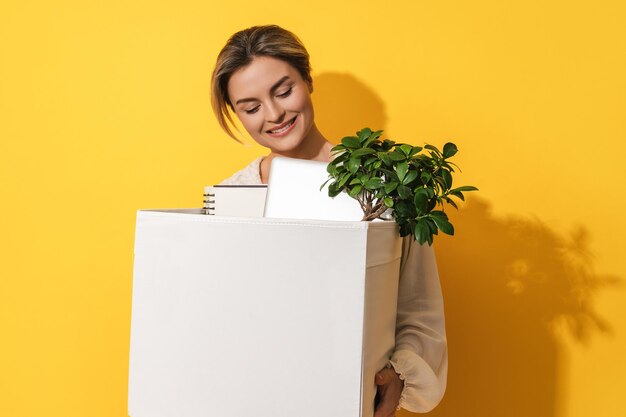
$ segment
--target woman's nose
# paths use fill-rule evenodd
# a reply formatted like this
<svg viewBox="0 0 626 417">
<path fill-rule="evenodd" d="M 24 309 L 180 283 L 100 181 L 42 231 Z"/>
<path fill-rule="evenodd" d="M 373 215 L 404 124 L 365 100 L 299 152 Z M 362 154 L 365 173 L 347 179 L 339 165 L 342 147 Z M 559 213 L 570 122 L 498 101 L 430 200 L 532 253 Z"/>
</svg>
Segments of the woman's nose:
<svg viewBox="0 0 626 417">
<path fill-rule="evenodd" d="M 272 100 L 267 106 L 267 114 L 266 116 L 268 121 L 278 123 L 282 122 L 285 115 L 285 109 L 277 103 Z"/>
</svg>

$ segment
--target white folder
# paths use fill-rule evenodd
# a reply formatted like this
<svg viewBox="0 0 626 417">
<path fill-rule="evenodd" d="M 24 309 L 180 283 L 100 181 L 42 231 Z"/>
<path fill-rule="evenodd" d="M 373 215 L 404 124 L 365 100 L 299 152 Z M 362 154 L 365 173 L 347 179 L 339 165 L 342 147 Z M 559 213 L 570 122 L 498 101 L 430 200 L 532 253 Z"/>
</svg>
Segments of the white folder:
<svg viewBox="0 0 626 417">
<path fill-rule="evenodd" d="M 363 212 L 358 201 L 343 192 L 331 199 L 328 194 L 328 186 L 331 182 L 326 182 L 329 177 L 327 170 L 328 163 L 324 162 L 281 157 L 275 157 L 272 161 L 263 217 L 274 218 L 288 218 L 357 221 L 363 219 Z M 325 182 L 324 187 L 320 189 Z"/>
</svg>

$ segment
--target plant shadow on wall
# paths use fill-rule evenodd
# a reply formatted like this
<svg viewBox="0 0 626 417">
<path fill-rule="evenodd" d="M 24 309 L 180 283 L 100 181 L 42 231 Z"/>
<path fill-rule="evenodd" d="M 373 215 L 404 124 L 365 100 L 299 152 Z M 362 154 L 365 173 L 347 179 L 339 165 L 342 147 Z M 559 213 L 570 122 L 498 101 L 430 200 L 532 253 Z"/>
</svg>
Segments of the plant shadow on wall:
<svg viewBox="0 0 626 417">
<path fill-rule="evenodd" d="M 498 218 L 492 215 L 489 203 L 473 195 L 459 211 L 447 210 L 457 232 L 455 237 L 439 239 L 436 252 L 445 299 L 450 361 L 448 390 L 440 406 L 430 414 L 437 416 L 518 416 L 551 417 L 558 415 L 557 399 L 566 382 L 559 379 L 557 367 L 562 358 L 559 353 L 563 329 L 576 342 L 588 345 L 594 334 L 611 337 L 611 326 L 596 313 L 593 302 L 598 291 L 616 287 L 620 281 L 617 277 L 595 273 L 589 242 L 589 233 L 581 227 L 566 235 L 554 231 L 538 219 L 515 217 Z"/>
<path fill-rule="evenodd" d="M 598 291 L 616 287 L 621 281 L 618 277 L 595 274 L 588 233 L 584 228 L 578 228 L 567 236 L 553 230 L 539 220 L 517 217 L 498 218 L 491 214 L 489 202 L 472 195 L 459 211 L 449 208 L 445 209 L 456 229 L 456 237 L 438 236 L 435 241 L 437 258 L 445 300 L 447 333 L 449 344 L 449 372 L 447 392 L 441 404 L 428 415 L 452 417 L 487 417 L 514 416 L 553 417 L 559 414 L 557 400 L 566 383 L 560 380 L 557 367 L 563 359 L 560 355 L 562 329 L 566 330 L 572 340 L 588 345 L 594 335 L 611 336 L 611 326 L 596 313 L 593 302 Z M 386 119 L 384 102 L 373 91 L 350 75 L 327 73 L 314 78 L 316 119 L 320 130 L 333 142 L 366 126 L 376 129 L 385 129 Z M 403 417 L 414 415 L 403 410 L 396 415 Z M 390 138 L 402 141 L 408 138 Z"/>
</svg>

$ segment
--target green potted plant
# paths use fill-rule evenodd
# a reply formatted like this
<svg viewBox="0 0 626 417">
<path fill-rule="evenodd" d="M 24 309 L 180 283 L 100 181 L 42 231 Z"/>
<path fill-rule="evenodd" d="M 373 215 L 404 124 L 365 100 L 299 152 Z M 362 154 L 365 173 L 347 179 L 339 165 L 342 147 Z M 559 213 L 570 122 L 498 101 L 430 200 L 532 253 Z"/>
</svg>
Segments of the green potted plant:
<svg viewBox="0 0 626 417">
<path fill-rule="evenodd" d="M 448 160 L 458 152 L 456 145 L 450 142 L 446 143 L 441 151 L 437 147 L 427 144 L 423 147 L 400 143 L 388 139 L 380 140 L 382 130 L 374 131 L 365 127 L 353 136 L 344 137 L 332 150 L 334 158 L 328 165 L 329 178 L 321 188 L 331 181 L 328 187 L 329 197 L 336 197 L 339 193 L 345 192 L 360 203 L 364 215 L 362 220 L 369 221 L 379 218 L 387 219 L 388 211 L 398 224 L 401 236 L 413 235 L 418 242 L 432 244 L 434 236 L 440 231 L 450 235 L 454 235 L 454 228 L 444 210 L 444 203 L 458 208 L 452 197 L 464 200 L 464 192 L 478 190 L 473 186 L 463 186 L 452 188 L 452 174 L 458 166 Z"/>
</svg>

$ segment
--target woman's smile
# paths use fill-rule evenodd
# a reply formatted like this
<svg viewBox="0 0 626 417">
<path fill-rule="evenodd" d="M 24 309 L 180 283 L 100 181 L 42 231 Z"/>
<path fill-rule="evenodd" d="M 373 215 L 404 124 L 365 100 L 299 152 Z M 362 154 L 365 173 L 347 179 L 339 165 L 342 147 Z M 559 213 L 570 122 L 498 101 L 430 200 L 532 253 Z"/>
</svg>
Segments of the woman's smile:
<svg viewBox="0 0 626 417">
<path fill-rule="evenodd" d="M 297 116 L 296 116 L 290 120 L 271 130 L 266 131 L 270 136 L 275 137 L 282 137 L 287 135 L 293 128 L 296 124 L 297 120 Z"/>
</svg>

